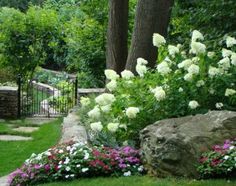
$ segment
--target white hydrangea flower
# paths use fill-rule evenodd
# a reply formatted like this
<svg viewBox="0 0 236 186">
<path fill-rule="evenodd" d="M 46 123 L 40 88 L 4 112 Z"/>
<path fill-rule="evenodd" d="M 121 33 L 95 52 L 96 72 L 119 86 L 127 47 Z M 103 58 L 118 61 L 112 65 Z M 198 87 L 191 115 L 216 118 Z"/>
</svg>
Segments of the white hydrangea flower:
<svg viewBox="0 0 236 186">
<path fill-rule="evenodd" d="M 102 123 L 100 122 L 94 122 L 96 123 L 91 123 L 90 126 L 91 130 L 95 132 L 99 132 L 102 131 L 103 127 Z"/>
<path fill-rule="evenodd" d="M 116 80 L 111 80 L 110 82 L 106 84 L 106 88 L 110 91 L 112 92 L 113 91 L 117 88 L 117 84 Z"/>
<path fill-rule="evenodd" d="M 183 92 L 184 91 L 182 87 L 181 86 L 178 90 L 178 92 Z"/>
<path fill-rule="evenodd" d="M 121 72 L 121 74 L 122 78 L 126 79 L 130 79 L 130 78 L 134 77 L 134 75 L 131 71 L 127 70 L 125 70 Z"/>
<path fill-rule="evenodd" d="M 212 78 L 220 74 L 220 70 L 218 68 L 210 66 L 208 72 L 210 78 Z"/>
<path fill-rule="evenodd" d="M 220 103 L 216 103 L 215 106 L 217 109 L 220 109 L 224 106 L 223 103 L 219 102 Z"/>
<path fill-rule="evenodd" d="M 192 60 L 191 59 L 187 59 L 183 61 L 177 65 L 179 69 L 180 67 L 180 69 L 183 68 L 186 70 L 192 65 Z"/>
<path fill-rule="evenodd" d="M 114 70 L 110 69 L 106 69 L 105 71 L 105 75 L 107 79 L 111 80 L 115 80 L 119 78 L 119 76 Z"/>
<path fill-rule="evenodd" d="M 236 90 L 227 88 L 225 92 L 225 96 L 229 97 L 230 96 L 234 95 L 236 92 Z"/>
<path fill-rule="evenodd" d="M 108 123 L 107 128 L 110 132 L 114 133 L 118 130 L 119 126 L 119 123 Z"/>
<path fill-rule="evenodd" d="M 193 74 L 189 73 L 188 73 L 184 76 L 184 80 L 189 82 L 192 81 L 193 77 Z"/>
<path fill-rule="evenodd" d="M 90 103 L 90 98 L 86 97 L 82 97 L 80 98 L 80 102 L 82 106 L 83 107 L 88 106 Z"/>
<path fill-rule="evenodd" d="M 68 165 L 65 170 L 66 170 L 68 173 L 71 169 Z"/>
<path fill-rule="evenodd" d="M 219 67 L 223 69 L 224 70 L 228 70 L 230 67 L 230 59 L 228 57 L 221 59 L 218 63 Z"/>
<path fill-rule="evenodd" d="M 189 107 L 192 109 L 197 109 L 195 108 L 199 107 L 199 105 L 197 101 L 193 100 L 189 102 Z"/>
<path fill-rule="evenodd" d="M 195 55 L 201 54 L 206 52 L 206 46 L 202 43 L 193 41 L 191 44 L 191 45 L 190 53 L 197 54 Z"/>
<path fill-rule="evenodd" d="M 126 173 L 125 171 L 123 175 L 127 177 L 130 176 L 131 176 L 131 171 L 127 171 Z"/>
<path fill-rule="evenodd" d="M 182 57 L 186 58 L 187 57 L 186 52 L 187 51 L 182 51 L 181 53 Z"/>
<path fill-rule="evenodd" d="M 228 57 L 230 57 L 233 52 L 230 50 L 228 50 L 224 48 L 222 50 L 222 56 L 223 58 Z"/>
<path fill-rule="evenodd" d="M 136 68 L 136 72 L 138 73 L 140 77 L 143 77 L 146 72 L 147 72 L 147 68 L 145 64 L 142 63 L 142 61 L 139 61 L 140 57 L 137 62 Z"/>
<path fill-rule="evenodd" d="M 212 88 L 211 89 L 210 87 L 209 92 L 212 96 L 215 92 L 216 91 Z"/>
<path fill-rule="evenodd" d="M 193 64 L 187 69 L 188 73 L 197 75 L 198 74 L 199 74 L 200 69 L 198 65 Z"/>
<path fill-rule="evenodd" d="M 157 101 L 160 101 L 165 99 L 166 98 L 166 94 L 163 88 L 159 86 L 155 87 L 157 88 L 151 89 L 151 91 L 154 95 Z"/>
<path fill-rule="evenodd" d="M 228 36 L 226 39 L 226 44 L 228 48 L 234 46 L 232 45 L 236 45 L 236 39 L 233 37 Z"/>
<path fill-rule="evenodd" d="M 201 59 L 197 56 L 196 56 L 192 58 L 192 62 L 195 63 L 199 62 L 200 60 Z"/>
<path fill-rule="evenodd" d="M 207 56 L 212 59 L 215 55 L 215 52 L 209 52 L 208 51 Z"/>
<path fill-rule="evenodd" d="M 90 169 L 88 168 L 82 168 L 82 170 L 81 170 L 83 173 L 88 171 Z"/>
<path fill-rule="evenodd" d="M 103 111 L 101 112 L 107 113 L 111 111 L 111 105 L 104 105 L 106 106 L 102 106 L 99 108 Z"/>
<path fill-rule="evenodd" d="M 180 50 L 181 49 L 183 45 L 181 44 L 177 44 L 177 48 Z"/>
<path fill-rule="evenodd" d="M 100 95 L 95 98 L 95 102 L 99 105 L 101 106 L 110 105 L 116 100 L 114 95 L 112 94 L 106 93 L 104 93 Z"/>
<path fill-rule="evenodd" d="M 231 64 L 235 66 L 236 66 L 236 53 L 232 53 L 231 58 Z"/>
<path fill-rule="evenodd" d="M 147 65 L 148 63 L 148 61 L 142 58 L 138 58 L 137 60 L 137 64 L 140 65 Z"/>
<path fill-rule="evenodd" d="M 194 42 L 198 40 L 204 40 L 204 37 L 201 32 L 197 31 L 199 30 L 194 30 L 192 33 L 192 42 Z"/>
<path fill-rule="evenodd" d="M 154 33 L 153 36 L 153 45 L 157 47 L 159 47 L 165 44 L 166 42 L 165 38 L 161 35 L 157 33 Z"/>
<path fill-rule="evenodd" d="M 165 75 L 171 72 L 171 70 L 167 62 L 165 61 L 161 62 L 158 66 L 157 64 L 157 70 L 160 74 Z"/>
<path fill-rule="evenodd" d="M 130 107 L 126 109 L 126 112 L 125 112 L 128 118 L 136 118 L 136 116 L 140 111 L 138 107 Z"/>
<path fill-rule="evenodd" d="M 89 117 L 95 119 L 99 119 L 101 114 L 100 111 L 99 107 L 97 106 L 95 106 L 92 110 L 87 113 Z"/>
<path fill-rule="evenodd" d="M 205 85 L 205 82 L 202 80 L 198 80 L 200 81 L 197 81 L 196 85 L 197 87 L 201 87 Z"/>
<path fill-rule="evenodd" d="M 127 125 L 125 124 L 121 124 L 120 123 L 119 128 L 122 128 L 126 130 L 127 132 Z"/>
<path fill-rule="evenodd" d="M 179 48 L 175 46 L 171 45 L 168 45 L 168 50 L 169 54 L 173 57 L 175 56 L 175 54 L 179 53 Z"/>
</svg>

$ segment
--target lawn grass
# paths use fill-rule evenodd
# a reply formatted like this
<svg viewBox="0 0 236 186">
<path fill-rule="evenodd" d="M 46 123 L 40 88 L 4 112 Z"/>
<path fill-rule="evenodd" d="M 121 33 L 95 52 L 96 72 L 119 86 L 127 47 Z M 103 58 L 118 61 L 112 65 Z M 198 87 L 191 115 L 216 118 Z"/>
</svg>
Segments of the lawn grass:
<svg viewBox="0 0 236 186">
<path fill-rule="evenodd" d="M 162 179 L 154 178 L 146 176 L 133 176 L 131 177 L 110 178 L 97 178 L 83 179 L 67 182 L 58 182 L 39 185 L 42 186 L 93 186 L 236 186 L 236 181 L 218 180 L 204 180 L 195 181 L 197 180 L 179 179 L 170 178 L 168 179 Z"/>
<path fill-rule="evenodd" d="M 29 141 L 0 141 L 0 176 L 3 176 L 13 171 L 17 168 L 21 166 L 24 161 L 25 160 L 30 157 L 31 153 L 39 153 L 46 150 L 57 143 L 60 137 L 61 133 L 61 129 L 60 125 L 62 121 L 62 119 L 56 119 L 58 120 L 53 120 L 52 122 L 42 125 L 39 130 L 34 132 L 30 134 L 26 134 L 24 135 L 33 137 L 33 140 Z M 7 127 L 6 124 L 8 123 L 4 122 L 6 123 L 0 123 L 0 133 L 2 132 L 6 134 L 23 134 L 16 132 L 12 132 L 11 127 L 8 127 L 10 123 L 9 122 Z M 15 126 L 20 126 L 31 125 L 23 122 L 15 122 L 18 124 L 12 124 Z"/>
</svg>

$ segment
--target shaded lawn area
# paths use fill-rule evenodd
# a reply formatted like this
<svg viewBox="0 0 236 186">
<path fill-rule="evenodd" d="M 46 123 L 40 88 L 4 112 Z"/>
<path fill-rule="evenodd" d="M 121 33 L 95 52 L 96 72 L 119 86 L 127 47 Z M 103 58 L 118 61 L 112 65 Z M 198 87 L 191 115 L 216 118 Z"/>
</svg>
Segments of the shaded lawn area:
<svg viewBox="0 0 236 186">
<path fill-rule="evenodd" d="M 0 124 L 0 133 L 5 134 L 18 134 L 26 136 L 30 136 L 34 139 L 30 141 L 0 141 L 0 176 L 3 176 L 13 171 L 17 168 L 21 166 L 24 161 L 31 156 L 32 153 L 40 153 L 46 150 L 50 147 L 56 144 L 60 138 L 61 134 L 61 127 L 62 119 L 58 119 L 41 126 L 40 126 L 39 130 L 31 133 L 30 134 L 26 133 L 25 134 L 21 132 L 19 133 L 15 132 L 11 130 L 11 127 L 7 126 L 6 127 L 7 122 L 1 123 Z M 27 124 L 21 123 L 18 125 L 29 125 Z"/>
<path fill-rule="evenodd" d="M 70 182 L 58 182 L 39 185 L 42 186 L 93 186 L 236 186 L 236 180 L 232 181 L 222 180 L 204 180 L 195 181 L 197 180 L 177 179 L 172 178 L 166 179 L 162 179 L 154 178 L 146 176 L 134 176 L 130 177 L 110 178 L 90 178 L 72 181 Z"/>
</svg>

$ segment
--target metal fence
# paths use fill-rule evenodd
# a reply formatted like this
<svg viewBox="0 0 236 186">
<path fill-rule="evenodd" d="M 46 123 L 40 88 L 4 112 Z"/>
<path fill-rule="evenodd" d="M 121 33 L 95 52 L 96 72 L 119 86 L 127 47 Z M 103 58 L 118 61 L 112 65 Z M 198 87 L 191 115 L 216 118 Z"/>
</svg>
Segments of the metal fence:
<svg viewBox="0 0 236 186">
<path fill-rule="evenodd" d="M 73 106 L 77 104 L 77 97 L 78 81 L 76 76 L 74 79 L 69 79 L 55 86 L 51 86 L 31 80 L 24 80 L 19 74 L 18 79 L 18 117 L 35 116 L 54 117 L 64 115 L 66 115 Z"/>
</svg>

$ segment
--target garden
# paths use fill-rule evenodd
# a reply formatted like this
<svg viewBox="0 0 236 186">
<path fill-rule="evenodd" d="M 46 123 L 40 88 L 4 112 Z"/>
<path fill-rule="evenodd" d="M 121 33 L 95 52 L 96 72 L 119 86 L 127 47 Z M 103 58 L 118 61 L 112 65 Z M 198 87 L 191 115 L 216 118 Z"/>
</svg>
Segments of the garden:
<svg viewBox="0 0 236 186">
<path fill-rule="evenodd" d="M 27 1 L 0 1 L 0 119 L 0 164 L 0 176 L 6 176 L 3 185 L 15 186 L 34 185 L 51 186 L 55 185 L 92 186 L 99 184 L 106 186 L 132 185 L 195 186 L 236 186 L 236 47 L 235 2 L 231 0 L 225 1 L 211 0 L 207 3 L 203 0 L 190 1 L 170 0 L 121 0 L 117 1 L 93 0 L 35 0 Z M 82 89 L 86 92 L 77 92 Z"/>
</svg>

